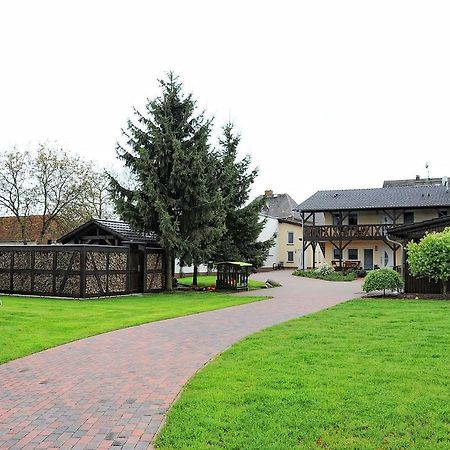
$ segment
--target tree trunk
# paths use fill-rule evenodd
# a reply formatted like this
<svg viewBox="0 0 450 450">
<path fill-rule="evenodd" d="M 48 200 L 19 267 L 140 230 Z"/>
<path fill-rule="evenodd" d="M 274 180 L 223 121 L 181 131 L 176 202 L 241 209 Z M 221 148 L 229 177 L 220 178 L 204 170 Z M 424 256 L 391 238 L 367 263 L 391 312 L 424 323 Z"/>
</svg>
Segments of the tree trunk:
<svg viewBox="0 0 450 450">
<path fill-rule="evenodd" d="M 173 289 L 173 270 L 172 251 L 168 249 L 166 249 L 165 256 L 165 280 L 166 290 L 168 291 L 172 291 Z"/>
<path fill-rule="evenodd" d="M 19 223 L 21 232 L 21 235 L 22 241 L 24 245 L 27 244 L 26 233 L 26 229 L 25 220 L 27 219 L 20 220 L 20 218 L 18 218 Z"/>
<path fill-rule="evenodd" d="M 198 287 L 198 267 L 199 266 L 195 265 L 193 267 L 193 284 L 192 282 L 193 287 Z"/>
<path fill-rule="evenodd" d="M 443 288 L 442 290 L 444 299 L 447 295 L 447 290 L 448 280 L 445 280 L 441 283 L 443 283 Z"/>
</svg>

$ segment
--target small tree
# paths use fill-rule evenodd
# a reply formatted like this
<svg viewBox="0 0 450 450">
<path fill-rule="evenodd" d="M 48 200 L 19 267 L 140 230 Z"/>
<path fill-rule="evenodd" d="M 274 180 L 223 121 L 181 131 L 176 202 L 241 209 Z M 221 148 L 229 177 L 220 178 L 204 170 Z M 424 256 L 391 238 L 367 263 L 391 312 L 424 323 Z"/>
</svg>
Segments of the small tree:
<svg viewBox="0 0 450 450">
<path fill-rule="evenodd" d="M 402 280 L 398 272 L 388 268 L 383 268 L 369 272 L 364 281 L 363 288 L 364 291 L 367 292 L 383 290 L 383 295 L 385 295 L 387 290 L 397 290 L 401 288 L 403 284 Z"/>
<path fill-rule="evenodd" d="M 446 228 L 443 232 L 436 232 L 430 233 L 423 237 L 419 243 L 410 242 L 407 247 L 409 271 L 414 277 L 424 277 L 441 283 L 443 296 L 447 296 L 447 285 L 450 278 L 450 228 Z"/>
</svg>

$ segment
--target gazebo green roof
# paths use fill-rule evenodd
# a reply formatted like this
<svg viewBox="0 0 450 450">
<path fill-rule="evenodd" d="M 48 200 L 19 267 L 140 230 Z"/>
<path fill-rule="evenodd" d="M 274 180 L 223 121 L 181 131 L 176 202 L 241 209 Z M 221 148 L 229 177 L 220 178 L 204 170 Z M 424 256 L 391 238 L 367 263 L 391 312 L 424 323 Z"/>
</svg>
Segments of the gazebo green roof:
<svg viewBox="0 0 450 450">
<path fill-rule="evenodd" d="M 233 265 L 243 267 L 251 267 L 252 265 L 252 264 L 244 262 L 228 261 L 224 261 L 226 262 L 220 262 L 216 263 L 216 265 L 225 264 Z"/>
</svg>

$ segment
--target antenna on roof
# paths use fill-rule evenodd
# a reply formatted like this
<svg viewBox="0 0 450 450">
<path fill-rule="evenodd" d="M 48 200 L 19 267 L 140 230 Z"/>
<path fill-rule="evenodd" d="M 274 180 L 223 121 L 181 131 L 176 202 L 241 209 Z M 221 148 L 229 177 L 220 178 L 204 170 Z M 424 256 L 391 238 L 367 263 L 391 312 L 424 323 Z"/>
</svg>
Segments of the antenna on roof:
<svg viewBox="0 0 450 450">
<path fill-rule="evenodd" d="M 429 164 L 428 162 L 425 163 L 425 167 L 427 170 L 427 177 L 429 181 L 430 179 Z"/>
</svg>

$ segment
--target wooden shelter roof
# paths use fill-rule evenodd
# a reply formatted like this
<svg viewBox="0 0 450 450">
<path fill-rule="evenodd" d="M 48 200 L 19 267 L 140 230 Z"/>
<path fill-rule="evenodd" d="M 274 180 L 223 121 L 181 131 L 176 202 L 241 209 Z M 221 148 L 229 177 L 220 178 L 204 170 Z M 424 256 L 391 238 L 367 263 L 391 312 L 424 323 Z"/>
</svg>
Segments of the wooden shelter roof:
<svg viewBox="0 0 450 450">
<path fill-rule="evenodd" d="M 104 232 L 113 236 L 122 242 L 131 243 L 149 244 L 156 245 L 158 237 L 156 233 L 152 232 L 142 232 L 134 230 L 128 223 L 121 221 L 98 219 L 92 219 L 59 238 L 58 242 L 65 244 L 75 239 L 83 237 L 89 229 L 91 229 L 93 226 Z"/>
</svg>

